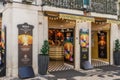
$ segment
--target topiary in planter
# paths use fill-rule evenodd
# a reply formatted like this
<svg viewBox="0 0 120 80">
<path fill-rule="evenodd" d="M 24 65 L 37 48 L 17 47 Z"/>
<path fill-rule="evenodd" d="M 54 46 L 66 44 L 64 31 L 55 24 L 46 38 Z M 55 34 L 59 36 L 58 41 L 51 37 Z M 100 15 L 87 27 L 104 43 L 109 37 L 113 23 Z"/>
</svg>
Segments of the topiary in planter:
<svg viewBox="0 0 120 80">
<path fill-rule="evenodd" d="M 116 39 L 115 41 L 115 45 L 113 57 L 114 63 L 116 65 L 120 65 L 120 44 L 119 39 Z"/>
<path fill-rule="evenodd" d="M 120 44 L 119 39 L 116 39 L 115 42 L 115 51 L 119 51 L 120 49 Z"/>
<path fill-rule="evenodd" d="M 48 55 L 49 48 L 49 44 L 47 40 L 45 40 L 43 45 L 42 46 L 41 50 L 40 50 L 43 55 Z"/>
<path fill-rule="evenodd" d="M 47 40 L 45 40 L 43 45 L 42 46 L 41 51 L 40 49 L 41 53 L 42 54 L 38 54 L 38 73 L 42 75 L 45 75 L 47 73 L 49 61 L 48 50 L 49 52 L 49 44 Z"/>
</svg>

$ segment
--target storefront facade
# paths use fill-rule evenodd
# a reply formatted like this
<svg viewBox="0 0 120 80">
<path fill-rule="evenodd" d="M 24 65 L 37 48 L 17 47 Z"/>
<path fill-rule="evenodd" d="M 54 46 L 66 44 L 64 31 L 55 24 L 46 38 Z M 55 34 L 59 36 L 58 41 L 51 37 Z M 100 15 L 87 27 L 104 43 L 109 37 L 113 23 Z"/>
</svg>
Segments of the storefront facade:
<svg viewBox="0 0 120 80">
<path fill-rule="evenodd" d="M 49 38 L 49 33 L 48 35 L 49 27 L 49 18 L 56 19 L 52 17 L 55 15 L 52 16 L 47 15 L 43 14 L 47 11 L 48 12 L 58 13 L 58 14 L 57 18 L 65 20 L 65 19 L 74 21 L 74 42 L 73 47 L 74 45 L 74 52 L 73 50 L 74 56 L 74 69 L 78 70 L 81 69 L 81 65 L 82 57 L 84 61 L 85 60 L 89 61 L 91 64 L 92 52 L 92 38 L 91 40 L 92 34 L 92 23 L 95 22 L 95 18 L 93 17 L 88 16 L 84 15 L 83 11 L 80 11 L 65 9 L 58 8 L 58 9 L 54 7 L 40 6 L 29 5 L 16 3 L 7 3 L 2 11 L 2 25 L 1 29 L 4 29 L 2 28 L 6 27 L 6 76 L 18 76 L 18 72 L 19 62 L 18 58 L 20 57 L 19 54 L 19 34 L 22 34 L 20 33 L 19 32 L 18 25 L 26 23 L 33 26 L 32 33 L 32 56 L 31 64 L 36 75 L 37 73 L 38 75 L 38 54 L 40 54 L 40 50 L 44 40 L 48 40 Z M 120 31 L 119 26 L 120 22 L 116 20 L 112 20 L 107 18 L 112 18 L 117 19 L 117 17 L 112 15 L 104 15 L 104 16 L 106 19 L 106 23 L 109 23 L 110 25 L 110 33 L 109 50 L 109 54 L 110 64 L 113 65 L 113 56 L 114 46 L 114 42 L 116 39 L 120 39 L 119 36 Z M 102 14 L 92 13 L 91 12 L 91 16 L 95 15 L 95 17 L 102 17 Z M 82 43 L 82 39 L 83 35 L 85 35 L 87 39 L 85 39 L 85 46 L 83 41 Z M 82 51 L 84 52 L 85 50 L 85 55 L 80 53 L 82 53 Z M 83 34 L 84 32 L 85 34 Z M 59 28 L 60 30 L 60 27 Z"/>
</svg>

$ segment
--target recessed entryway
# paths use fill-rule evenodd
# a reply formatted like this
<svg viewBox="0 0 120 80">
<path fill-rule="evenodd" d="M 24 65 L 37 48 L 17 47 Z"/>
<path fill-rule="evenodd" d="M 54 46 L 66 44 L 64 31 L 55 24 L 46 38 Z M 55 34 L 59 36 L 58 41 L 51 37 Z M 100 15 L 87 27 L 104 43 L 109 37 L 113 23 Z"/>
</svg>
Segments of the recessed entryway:
<svg viewBox="0 0 120 80">
<path fill-rule="evenodd" d="M 50 48 L 49 52 L 50 60 L 49 67 L 48 71 L 57 71 L 70 69 L 74 67 L 74 33 L 75 23 L 77 23 L 73 20 L 64 19 L 57 17 L 48 17 L 48 36 Z"/>
<path fill-rule="evenodd" d="M 100 18 L 100 19 L 97 18 L 96 22 L 92 23 L 91 34 L 92 38 L 91 36 L 91 62 L 94 67 L 104 66 L 105 65 L 109 65 L 110 63 L 110 27 L 111 25 L 110 24 L 105 22 L 105 19 Z"/>
</svg>

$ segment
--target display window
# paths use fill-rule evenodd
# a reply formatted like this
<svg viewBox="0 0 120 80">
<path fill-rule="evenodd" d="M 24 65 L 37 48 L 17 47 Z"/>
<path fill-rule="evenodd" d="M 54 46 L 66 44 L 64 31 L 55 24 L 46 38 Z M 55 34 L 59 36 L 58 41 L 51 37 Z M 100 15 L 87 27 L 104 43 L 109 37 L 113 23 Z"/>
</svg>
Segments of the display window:
<svg viewBox="0 0 120 80">
<path fill-rule="evenodd" d="M 49 28 L 49 42 L 50 46 L 62 46 L 63 47 L 64 61 L 67 62 L 73 62 L 74 60 L 74 43 L 73 45 L 74 41 L 74 35 L 73 37 L 74 33 L 74 29 L 72 28 L 63 29 L 59 29 Z"/>
</svg>

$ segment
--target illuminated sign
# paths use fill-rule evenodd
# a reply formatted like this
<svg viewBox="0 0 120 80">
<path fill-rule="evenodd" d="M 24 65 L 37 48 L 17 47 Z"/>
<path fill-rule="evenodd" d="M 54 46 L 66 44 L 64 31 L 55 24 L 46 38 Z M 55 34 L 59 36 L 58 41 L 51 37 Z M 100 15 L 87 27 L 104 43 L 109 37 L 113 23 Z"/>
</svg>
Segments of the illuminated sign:
<svg viewBox="0 0 120 80">
<path fill-rule="evenodd" d="M 18 65 L 19 67 L 26 66 L 32 66 L 32 41 L 33 43 L 32 31 L 34 27 L 33 26 L 26 23 L 22 24 L 19 24 L 18 27 L 19 31 L 17 32 L 19 33 L 18 36 L 18 51 L 19 49 L 18 54 L 19 52 L 18 57 Z"/>
</svg>

